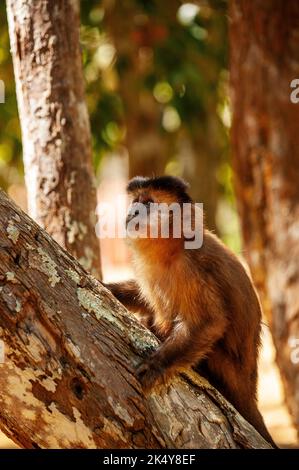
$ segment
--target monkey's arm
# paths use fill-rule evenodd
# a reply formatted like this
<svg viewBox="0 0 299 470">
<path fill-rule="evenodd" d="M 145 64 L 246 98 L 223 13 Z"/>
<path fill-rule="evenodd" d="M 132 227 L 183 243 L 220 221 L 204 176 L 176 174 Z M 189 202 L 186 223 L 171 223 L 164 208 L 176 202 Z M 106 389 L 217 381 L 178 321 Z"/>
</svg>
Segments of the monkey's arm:
<svg viewBox="0 0 299 470">
<path fill-rule="evenodd" d="M 189 323 L 184 319 L 175 326 L 167 339 L 137 370 L 137 374 L 145 390 L 149 390 L 157 383 L 164 382 L 176 372 L 187 367 L 194 365 L 207 356 L 215 344 L 224 334 L 227 325 L 227 321 L 222 310 L 217 309 L 214 304 L 214 308 L 204 312 L 195 312 L 195 321 Z"/>
<path fill-rule="evenodd" d="M 103 283 L 104 286 L 129 310 L 133 312 L 138 312 L 142 314 L 141 321 L 143 325 L 152 330 L 152 323 L 153 313 L 150 307 L 142 297 L 138 286 L 135 280 L 129 280 L 124 282 L 112 283 Z"/>
</svg>

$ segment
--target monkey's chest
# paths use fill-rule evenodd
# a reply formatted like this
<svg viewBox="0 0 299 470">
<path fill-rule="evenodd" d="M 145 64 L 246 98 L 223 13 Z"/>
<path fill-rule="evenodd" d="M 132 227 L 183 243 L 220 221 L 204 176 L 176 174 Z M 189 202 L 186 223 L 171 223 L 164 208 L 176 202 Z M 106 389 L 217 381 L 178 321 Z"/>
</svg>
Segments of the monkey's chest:
<svg viewBox="0 0 299 470">
<path fill-rule="evenodd" d="M 182 312 L 185 308 L 184 302 L 185 298 L 184 291 L 185 286 L 179 283 L 177 278 L 171 275 L 171 272 L 161 271 L 154 279 L 153 277 L 145 278 L 142 286 L 142 290 L 145 297 L 151 305 L 157 317 L 169 321 L 173 321 L 181 311 Z"/>
<path fill-rule="evenodd" d="M 165 263 L 159 263 L 151 264 L 144 262 L 141 263 L 140 260 L 136 260 L 135 267 L 136 278 L 140 287 L 143 296 L 151 306 L 154 312 L 156 323 L 167 323 L 168 326 L 176 320 L 181 314 L 183 317 L 188 310 L 188 300 L 192 294 L 192 276 L 188 269 L 185 259 L 182 257 Z"/>
</svg>

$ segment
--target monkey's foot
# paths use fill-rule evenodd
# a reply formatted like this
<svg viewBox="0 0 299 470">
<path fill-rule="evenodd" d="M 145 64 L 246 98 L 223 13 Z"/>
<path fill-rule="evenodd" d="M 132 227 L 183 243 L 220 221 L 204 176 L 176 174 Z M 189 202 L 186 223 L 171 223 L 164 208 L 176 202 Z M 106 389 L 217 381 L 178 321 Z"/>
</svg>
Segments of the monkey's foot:
<svg viewBox="0 0 299 470">
<path fill-rule="evenodd" d="M 165 383 L 165 372 L 163 368 L 157 364 L 155 364 L 153 360 L 145 360 L 136 370 L 136 374 L 141 384 L 144 391 L 148 392 L 157 386 L 161 385 Z"/>
</svg>

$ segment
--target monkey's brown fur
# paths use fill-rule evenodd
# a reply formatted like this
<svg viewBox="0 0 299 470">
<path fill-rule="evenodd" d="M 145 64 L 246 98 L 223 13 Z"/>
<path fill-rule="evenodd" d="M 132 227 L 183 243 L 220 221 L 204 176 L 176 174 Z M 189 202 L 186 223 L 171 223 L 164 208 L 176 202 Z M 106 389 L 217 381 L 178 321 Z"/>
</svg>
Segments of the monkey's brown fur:
<svg viewBox="0 0 299 470">
<path fill-rule="evenodd" d="M 187 367 L 194 366 L 231 402 L 244 418 L 256 428 L 264 438 L 274 444 L 257 407 L 257 364 L 261 324 L 261 308 L 252 282 L 238 258 L 214 235 L 208 230 L 204 228 L 203 245 L 197 249 L 184 249 L 184 238 L 148 238 L 131 240 L 136 276 L 136 281 L 106 285 L 119 300 L 129 309 L 143 312 L 143 321 L 162 341 L 160 347 L 137 369 L 138 376 L 145 389 L 149 389 Z M 137 177 L 128 184 L 128 192 L 133 201 L 146 203 L 151 202 L 182 203 L 191 201 L 186 191 L 186 185 L 179 179 L 171 177 L 163 177 L 150 179 Z"/>
</svg>

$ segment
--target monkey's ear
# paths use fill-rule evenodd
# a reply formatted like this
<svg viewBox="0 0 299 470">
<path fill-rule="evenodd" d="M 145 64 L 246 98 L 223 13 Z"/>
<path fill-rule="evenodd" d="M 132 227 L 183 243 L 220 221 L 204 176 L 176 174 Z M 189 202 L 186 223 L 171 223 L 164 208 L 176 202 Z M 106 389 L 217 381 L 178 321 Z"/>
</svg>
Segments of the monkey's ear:
<svg viewBox="0 0 299 470">
<path fill-rule="evenodd" d="M 147 177 L 137 176 L 133 178 L 129 181 L 129 182 L 126 189 L 128 193 L 130 193 L 134 192 L 139 189 L 140 189 L 146 185 L 146 183 L 151 179 Z"/>
</svg>

